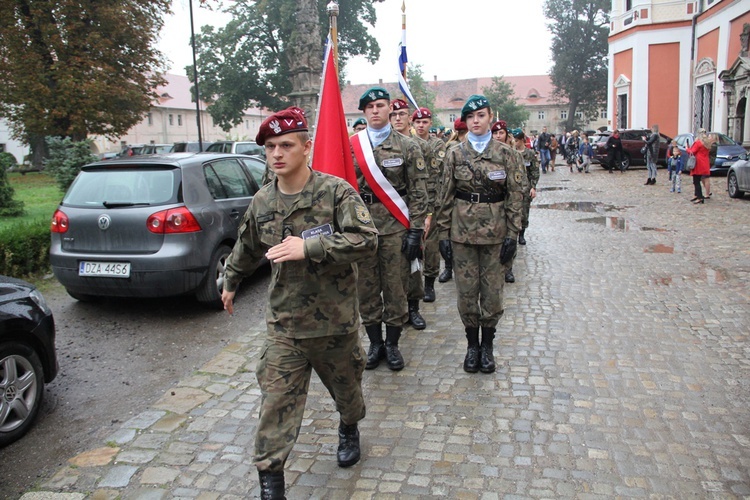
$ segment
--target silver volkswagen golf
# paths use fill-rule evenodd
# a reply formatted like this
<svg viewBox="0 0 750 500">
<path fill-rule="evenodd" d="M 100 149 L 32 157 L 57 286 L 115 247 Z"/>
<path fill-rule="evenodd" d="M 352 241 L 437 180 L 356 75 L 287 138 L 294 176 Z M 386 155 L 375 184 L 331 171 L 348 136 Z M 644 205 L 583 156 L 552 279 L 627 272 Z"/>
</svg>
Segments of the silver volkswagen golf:
<svg viewBox="0 0 750 500">
<path fill-rule="evenodd" d="M 194 294 L 200 302 L 214 308 L 221 308 L 221 294 L 225 260 L 236 241 L 239 222 L 260 186 L 265 164 L 261 158 L 230 154 L 202 153 L 171 153 L 146 157 L 122 158 L 86 165 L 69 188 L 52 219 L 50 261 L 54 274 L 72 297 L 82 301 L 90 301 L 100 297 L 159 297 Z"/>
</svg>

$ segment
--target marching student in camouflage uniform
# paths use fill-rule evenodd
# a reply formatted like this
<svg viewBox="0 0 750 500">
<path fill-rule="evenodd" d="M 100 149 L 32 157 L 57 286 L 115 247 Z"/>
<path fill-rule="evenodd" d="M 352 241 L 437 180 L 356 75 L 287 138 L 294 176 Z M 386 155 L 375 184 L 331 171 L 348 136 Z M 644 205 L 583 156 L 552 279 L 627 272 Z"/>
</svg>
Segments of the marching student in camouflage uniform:
<svg viewBox="0 0 750 500">
<path fill-rule="evenodd" d="M 523 199 L 522 226 L 518 236 L 518 245 L 526 245 L 524 234 L 529 222 L 529 215 L 531 203 L 536 195 L 536 188 L 540 175 L 540 171 L 535 152 L 531 149 L 527 148 L 525 135 L 521 128 L 517 128 L 510 131 L 509 135 L 514 138 L 514 148 L 522 154 L 526 175 Z M 515 255 L 508 264 L 505 275 L 505 283 L 514 283 L 515 279 L 512 268 Z"/>
<path fill-rule="evenodd" d="M 453 277 L 453 261 L 452 246 L 448 245 L 443 248 L 439 247 L 439 252 L 444 260 L 445 264 L 444 270 L 439 275 L 438 280 L 441 284 L 450 281 Z M 468 131 L 466 123 L 457 118 L 454 122 L 454 137 L 446 143 L 446 155 L 450 148 L 463 142 L 465 142 Z M 442 201 L 442 197 L 439 191 L 437 207 Z M 442 192 L 442 178 L 441 176 L 440 187 Z M 437 222 L 436 216 L 434 221 Z M 438 239 L 440 238 L 438 234 Z"/>
<path fill-rule="evenodd" d="M 433 223 L 433 214 L 437 211 L 438 195 L 442 174 L 446 148 L 446 144 L 442 139 L 429 137 L 429 129 L 432 125 L 432 113 L 428 108 L 422 107 L 412 113 L 412 121 L 417 138 L 427 141 L 429 153 L 424 157 L 430 174 L 427 183 L 427 188 L 429 203 L 428 215 L 425 223 L 427 235 L 425 242 L 424 271 L 424 302 L 434 302 L 436 298 L 434 283 L 440 272 L 440 260 L 438 234 L 437 229 Z"/>
<path fill-rule="evenodd" d="M 467 141 L 451 147 L 446 154 L 441 195 L 441 207 L 437 217 L 441 254 L 452 246 L 458 299 L 458 310 L 465 328 L 468 346 L 463 368 L 470 373 L 480 371 L 490 373 L 495 371 L 493 343 L 497 324 L 504 311 L 502 303 L 504 265 L 508 263 L 515 252 L 517 235 L 520 230 L 525 172 L 521 155 L 516 151 L 492 138 L 490 128 L 493 115 L 486 97 L 473 94 L 462 108 L 461 117 L 468 127 Z M 479 338 L 480 327 L 482 331 L 481 348 Z"/>
<path fill-rule="evenodd" d="M 408 110 L 408 104 L 402 99 L 395 99 L 391 101 L 392 111 L 390 114 L 390 122 L 393 129 L 397 132 L 417 142 L 419 146 L 428 169 L 431 162 L 431 157 L 427 142 L 417 137 L 412 135 L 411 126 Z M 409 273 L 407 290 L 408 306 L 408 318 L 407 323 L 412 325 L 413 329 L 420 330 L 425 329 L 427 325 L 419 310 L 419 303 L 425 296 L 425 290 L 422 283 L 422 269 Z M 428 223 L 431 214 L 429 214 L 425 220 L 425 231 L 428 231 Z M 429 185 L 432 179 L 431 177 L 427 179 L 428 193 L 429 195 Z"/>
<path fill-rule="evenodd" d="M 352 129 L 353 127 L 353 132 L 351 133 L 356 133 L 366 128 L 367 127 L 367 123 L 365 119 L 363 118 L 358 118 L 353 124 Z"/>
<path fill-rule="evenodd" d="M 358 108 L 363 111 L 368 124 L 367 129 L 350 138 L 360 193 L 368 207 L 379 233 L 377 258 L 360 262 L 358 288 L 361 318 L 370 341 L 366 369 L 374 369 L 384 357 L 390 370 L 401 370 L 405 363 L 397 345 L 403 328 L 408 318 L 407 291 L 411 263 L 421 255 L 425 216 L 427 212 L 427 196 L 425 184 L 428 174 L 421 151 L 416 142 L 394 131 L 389 122 L 391 109 L 389 92 L 381 87 L 373 87 L 361 95 Z M 393 193 L 385 200 L 380 200 L 374 191 L 387 186 L 371 186 L 367 176 L 381 175 L 382 180 Z M 407 209 L 406 219 L 400 220 L 388 207 L 397 202 L 403 202 Z M 361 165 L 357 145 L 371 152 L 373 165 L 368 166 L 365 156 Z M 386 324 L 386 340 L 383 344 L 382 323 Z"/>
<path fill-rule="evenodd" d="M 499 120 L 494 122 L 491 127 L 492 137 L 496 140 L 513 148 L 513 138 L 509 132 L 507 124 L 504 120 Z"/>
<path fill-rule="evenodd" d="M 357 278 L 356 262 L 374 258 L 377 246 L 377 232 L 366 206 L 351 185 L 342 179 L 310 170 L 307 164 L 312 145 L 304 116 L 290 108 L 269 116 L 260 127 L 255 142 L 265 146 L 268 161 L 275 174 L 275 180 L 261 188 L 255 196 L 240 225 L 238 240 L 227 260 L 222 300 L 227 311 L 232 315 L 235 292 L 243 277 L 252 274 L 265 257 L 271 262 L 272 274 L 266 318 L 268 331 L 257 367 L 257 376 L 262 395 L 259 421 L 256 432 L 254 463 L 259 472 L 261 498 L 284 498 L 284 466 L 300 431 L 312 369 L 316 372 L 336 403 L 340 418 L 337 458 L 340 467 L 353 466 L 360 458 L 358 422 L 366 415 L 361 385 L 365 354 L 359 339 L 359 312 L 356 294 Z"/>
</svg>

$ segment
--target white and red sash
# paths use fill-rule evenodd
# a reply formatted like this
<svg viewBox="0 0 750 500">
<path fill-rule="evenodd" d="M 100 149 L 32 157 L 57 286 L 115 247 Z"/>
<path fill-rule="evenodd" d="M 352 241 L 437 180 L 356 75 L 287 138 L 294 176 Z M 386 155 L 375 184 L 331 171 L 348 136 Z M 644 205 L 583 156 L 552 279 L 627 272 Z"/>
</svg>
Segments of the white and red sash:
<svg viewBox="0 0 750 500">
<path fill-rule="evenodd" d="M 408 229 L 410 228 L 409 217 L 409 211 L 405 202 L 377 166 L 366 128 L 351 137 L 350 140 L 355 157 L 366 180 L 373 193 L 384 205 L 395 218 Z"/>
</svg>

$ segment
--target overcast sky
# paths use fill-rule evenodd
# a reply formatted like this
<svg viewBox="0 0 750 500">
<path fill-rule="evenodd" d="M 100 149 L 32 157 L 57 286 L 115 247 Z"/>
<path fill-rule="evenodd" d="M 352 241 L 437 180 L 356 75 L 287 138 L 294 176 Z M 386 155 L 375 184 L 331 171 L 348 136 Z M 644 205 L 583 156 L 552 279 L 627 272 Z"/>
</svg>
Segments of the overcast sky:
<svg viewBox="0 0 750 500">
<path fill-rule="evenodd" d="M 425 80 L 432 80 L 436 75 L 439 80 L 450 80 L 479 77 L 536 75 L 548 73 L 551 66 L 550 50 L 551 40 L 543 13 L 543 0 L 406 0 L 407 50 L 410 64 L 420 64 Z M 373 66 L 362 57 L 351 60 L 347 67 L 347 80 L 354 84 L 396 81 L 398 45 L 401 37 L 401 0 L 387 0 L 377 5 L 377 22 L 373 32 L 381 48 L 380 60 Z M 172 61 L 170 72 L 185 75 L 184 66 L 191 64 L 189 0 L 174 0 L 173 5 L 174 14 L 165 20 L 159 49 Z M 193 0 L 193 7 L 197 33 L 200 25 L 209 24 L 221 26 L 226 22 L 227 16 L 198 7 L 199 1 Z"/>
</svg>

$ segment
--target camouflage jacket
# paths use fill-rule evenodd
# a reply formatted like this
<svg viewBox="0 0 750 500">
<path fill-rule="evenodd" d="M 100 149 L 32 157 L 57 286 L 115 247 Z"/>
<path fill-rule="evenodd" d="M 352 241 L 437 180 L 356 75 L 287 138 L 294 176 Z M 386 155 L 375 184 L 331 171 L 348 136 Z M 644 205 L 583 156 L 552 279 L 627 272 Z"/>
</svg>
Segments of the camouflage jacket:
<svg viewBox="0 0 750 500">
<path fill-rule="evenodd" d="M 397 132 L 393 129 L 384 142 L 372 150 L 377 164 L 383 174 L 395 189 L 403 193 L 401 196 L 407 204 L 411 228 L 424 229 L 424 222 L 428 209 L 428 203 L 426 185 L 428 174 L 420 147 L 416 141 Z M 405 230 L 404 226 L 394 217 L 382 203 L 375 203 L 367 205 L 374 223 L 378 230 L 380 235 L 387 235 L 397 233 Z M 359 164 L 352 151 L 359 188 L 362 195 L 373 193 L 361 171 Z"/>
<path fill-rule="evenodd" d="M 525 191 L 525 195 L 529 193 L 530 189 L 535 188 L 540 178 L 540 170 L 535 151 L 532 149 L 527 148 L 521 153 L 523 157 L 528 181 L 528 187 Z"/>
<path fill-rule="evenodd" d="M 359 314 L 357 298 L 357 261 L 374 257 L 377 249 L 377 232 L 366 206 L 353 188 L 344 180 L 313 170 L 306 185 L 288 207 L 280 198 L 275 182 L 266 185 L 257 192 L 240 225 L 238 240 L 226 262 L 225 290 L 235 291 L 243 276 L 248 276 L 260 265 L 266 251 L 289 235 L 305 237 L 304 231 L 324 229 L 322 235 L 307 237 L 304 241 L 305 260 L 272 264 L 272 273 L 266 317 L 270 334 L 299 339 L 348 334 L 357 331 L 359 326 Z M 325 234 L 327 228 L 331 234 Z"/>
<path fill-rule="evenodd" d="M 439 239 L 449 239 L 456 242 L 474 244 L 500 244 L 505 237 L 516 238 L 521 226 L 524 188 L 527 182 L 523 159 L 519 152 L 495 140 L 491 140 L 483 152 L 476 152 L 469 141 L 452 146 L 447 152 L 443 171 L 440 208 L 437 217 L 437 225 L 439 232 Z M 457 191 L 487 195 L 498 195 L 502 197 L 502 201 L 494 203 L 475 203 L 456 198 Z"/>
</svg>

